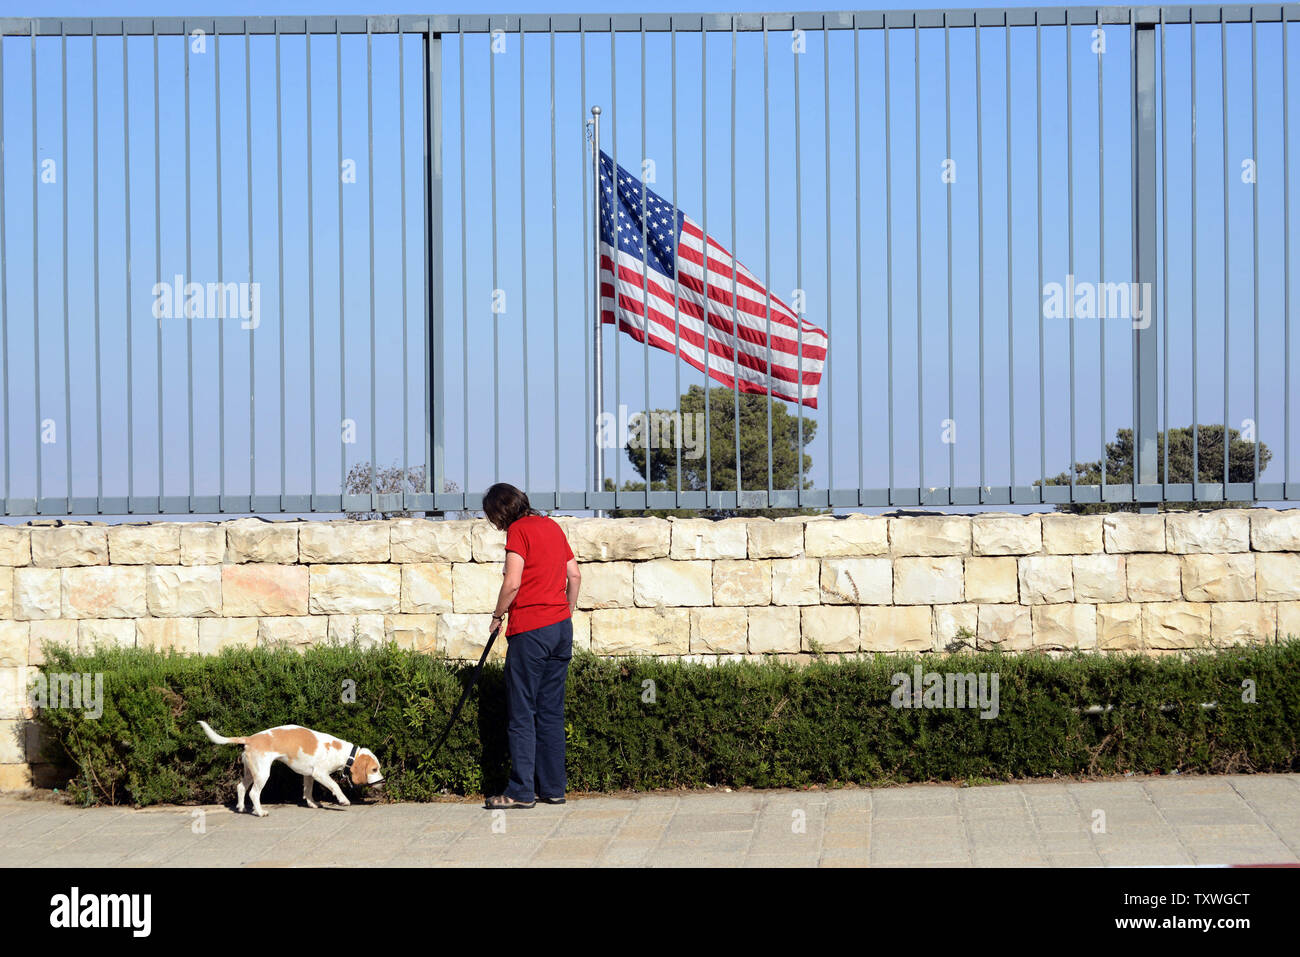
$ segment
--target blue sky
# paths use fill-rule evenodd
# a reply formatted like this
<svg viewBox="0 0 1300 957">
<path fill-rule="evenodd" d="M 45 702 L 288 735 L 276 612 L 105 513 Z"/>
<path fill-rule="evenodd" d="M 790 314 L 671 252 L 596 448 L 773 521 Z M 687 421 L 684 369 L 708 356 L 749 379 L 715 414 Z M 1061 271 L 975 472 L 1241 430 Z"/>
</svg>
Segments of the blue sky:
<svg viewBox="0 0 1300 957">
<path fill-rule="evenodd" d="M 978 76 L 973 32 L 950 33 L 951 110 L 946 112 L 944 31 L 921 31 L 919 101 L 912 32 L 891 30 L 887 155 L 882 32 L 860 33 L 856 90 L 852 32 L 808 33 L 806 53 L 793 54 L 789 33 L 769 34 L 769 147 L 764 153 L 763 35 L 736 38 L 736 152 L 731 151 L 732 36 L 678 35 L 675 156 L 668 35 L 647 35 L 643 116 L 641 36 L 587 36 L 583 98 L 579 37 L 556 36 L 554 73 L 547 35 L 511 36 L 495 56 L 485 34 L 466 35 L 463 49 L 454 35 L 443 42 L 447 477 L 474 491 L 499 478 L 538 490 L 583 488 L 588 458 L 582 122 L 592 102 L 604 108 L 603 143 L 629 169 L 654 160 L 657 190 L 678 205 L 784 298 L 803 288 L 808 318 L 829 331 L 831 345 L 810 475 L 818 487 L 887 486 L 891 386 L 895 486 L 1007 484 L 1062 472 L 1071 460 L 1071 323 L 1039 317 L 1035 33 L 1012 29 L 1008 102 L 1006 32 L 981 31 Z M 37 165 L 54 160 L 60 179 L 38 186 L 39 366 L 33 325 L 31 41 L 5 39 L 4 91 L 9 423 L 2 445 L 11 497 L 36 494 L 61 496 L 71 473 L 75 494 L 158 494 L 213 493 L 338 492 L 341 471 L 359 461 L 422 463 L 424 373 L 421 67 L 419 38 L 374 37 L 368 99 L 365 36 L 312 39 L 312 137 L 307 137 L 304 38 L 280 41 L 280 137 L 277 143 L 275 39 L 253 37 L 247 93 L 243 37 L 226 37 L 190 61 L 190 200 L 186 227 L 184 45 L 176 36 L 159 41 L 159 203 L 155 207 L 152 40 L 131 38 L 124 98 L 122 41 L 99 40 L 98 347 L 95 343 L 94 137 L 89 39 L 68 40 L 67 169 L 59 40 L 37 44 Z M 1169 408 L 1171 426 L 1192 422 L 1191 310 L 1197 315 L 1196 409 L 1200 422 L 1223 422 L 1228 350 L 1227 421 L 1235 428 L 1256 417 L 1253 354 L 1260 350 L 1258 433 L 1275 454 L 1262 480 L 1281 481 L 1285 470 L 1282 215 L 1281 32 L 1276 24 L 1258 28 L 1257 127 L 1252 130 L 1249 25 L 1227 27 L 1228 110 L 1223 109 L 1218 25 L 1197 26 L 1196 261 L 1191 261 L 1192 136 L 1188 26 L 1171 26 L 1167 43 Z M 1073 85 L 1067 98 L 1065 29 L 1042 30 L 1043 282 L 1131 280 L 1128 31 L 1108 26 L 1106 54 L 1093 54 L 1091 27 L 1069 33 Z M 1131 419 L 1130 327 L 1121 319 L 1074 321 L 1073 459 L 1088 460 Z M 198 281 L 248 281 L 250 233 L 263 322 L 251 332 L 228 320 L 153 319 L 151 285 L 181 272 Z M 701 373 L 607 330 L 606 407 L 668 407 Z M 219 3 L 120 3 L 113 16 L 241 15 L 246 8 Z M 401 13 L 370 3 L 260 4 L 257 14 Z M 105 15 L 102 3 L 42 4 L 40 16 Z M 1254 332 L 1253 210 L 1259 205 L 1259 343 Z M 552 241 L 550 90 L 555 85 L 555 245 Z M 981 428 L 980 198 L 983 202 L 983 423 Z M 63 185 L 68 191 L 68 285 L 65 338 Z M 636 478 L 625 457 L 609 453 L 609 474 Z M 1241 183 L 1240 162 L 1257 158 L 1259 184 Z M 339 155 L 356 166 L 356 183 L 339 184 Z M 543 4 L 504 4 L 492 12 L 545 12 Z M 129 248 L 126 229 L 125 158 L 131 163 Z M 58 440 L 40 444 L 37 423 L 53 421 Z M 676 11 L 681 3 L 640 3 L 636 12 Z M 707 144 L 702 141 L 701 76 L 707 93 Z M 355 442 L 340 442 L 342 419 L 355 421 Z M 492 290 L 505 290 L 506 312 L 492 313 Z M 609 11 L 607 4 L 571 4 L 566 12 Z M 955 162 L 956 182 L 941 181 L 944 159 Z M 943 442 L 948 417 L 956 419 L 956 444 Z M 219 48 L 222 122 L 215 124 Z M 369 266 L 373 178 L 374 270 Z M 951 288 L 947 215 L 952 205 Z"/>
</svg>

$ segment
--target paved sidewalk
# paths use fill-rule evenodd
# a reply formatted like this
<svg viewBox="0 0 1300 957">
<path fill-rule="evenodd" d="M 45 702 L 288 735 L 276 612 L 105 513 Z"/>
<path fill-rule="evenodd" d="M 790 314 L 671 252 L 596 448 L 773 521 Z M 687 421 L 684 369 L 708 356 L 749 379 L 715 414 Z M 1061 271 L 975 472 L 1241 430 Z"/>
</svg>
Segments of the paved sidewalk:
<svg viewBox="0 0 1300 957">
<path fill-rule="evenodd" d="M 81 809 L 14 795 L 0 797 L 0 866 L 589 866 L 1069 866 L 1300 863 L 1300 774 L 1134 778 L 1089 782 L 1040 782 L 967 788 L 938 785 L 826 791 L 722 791 L 574 798 L 565 805 L 493 813 L 471 803 L 382 804 L 314 809 L 271 804 L 268 818 L 234 814 L 227 806 Z"/>
</svg>

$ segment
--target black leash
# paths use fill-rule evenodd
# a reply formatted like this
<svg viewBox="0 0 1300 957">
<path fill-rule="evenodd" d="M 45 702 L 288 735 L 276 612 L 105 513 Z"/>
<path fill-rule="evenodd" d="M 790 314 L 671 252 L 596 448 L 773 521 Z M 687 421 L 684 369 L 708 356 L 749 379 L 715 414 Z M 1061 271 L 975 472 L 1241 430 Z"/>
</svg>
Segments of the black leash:
<svg viewBox="0 0 1300 957">
<path fill-rule="evenodd" d="M 493 644 L 499 632 L 501 626 L 499 625 L 491 633 L 481 657 L 474 669 L 469 682 L 453 711 L 445 729 L 432 750 L 430 757 L 436 756 L 449 734 L 469 696 L 476 685 Z"/>
</svg>

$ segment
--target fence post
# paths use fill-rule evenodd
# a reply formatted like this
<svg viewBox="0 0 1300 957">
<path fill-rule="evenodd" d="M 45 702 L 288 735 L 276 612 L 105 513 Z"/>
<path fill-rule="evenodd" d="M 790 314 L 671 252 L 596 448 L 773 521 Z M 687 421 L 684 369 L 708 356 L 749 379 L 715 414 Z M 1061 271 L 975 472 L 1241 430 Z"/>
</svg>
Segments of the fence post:
<svg viewBox="0 0 1300 957">
<path fill-rule="evenodd" d="M 445 379 L 443 369 L 444 334 L 443 283 L 442 110 L 442 64 L 441 35 L 434 32 L 431 23 L 425 35 L 425 198 L 426 296 L 425 309 L 428 362 L 426 381 L 426 477 L 436 511 L 438 498 L 444 491 L 445 411 L 444 407 Z"/>
<path fill-rule="evenodd" d="M 1134 496 L 1142 513 L 1157 513 L 1161 489 L 1155 487 L 1158 475 L 1158 407 L 1156 301 L 1156 239 L 1158 224 L 1156 201 L 1156 126 L 1155 11 L 1135 10 L 1132 76 L 1134 103 L 1133 167 L 1135 280 L 1138 284 L 1131 302 L 1143 304 L 1144 311 L 1140 318 L 1133 309 L 1134 437 Z"/>
</svg>

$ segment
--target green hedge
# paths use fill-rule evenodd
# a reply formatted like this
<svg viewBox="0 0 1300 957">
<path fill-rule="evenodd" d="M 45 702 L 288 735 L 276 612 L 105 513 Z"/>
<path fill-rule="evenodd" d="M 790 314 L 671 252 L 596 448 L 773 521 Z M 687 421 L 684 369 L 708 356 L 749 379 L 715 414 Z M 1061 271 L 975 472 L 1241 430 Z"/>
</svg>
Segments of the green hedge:
<svg viewBox="0 0 1300 957">
<path fill-rule="evenodd" d="M 818 661 L 801 668 L 772 661 L 707 666 L 654 659 L 603 660 L 582 652 L 574 658 L 569 674 L 566 723 L 569 785 L 574 792 L 713 786 L 791 787 L 1122 773 L 1300 771 L 1300 639 L 1277 645 L 1233 648 L 1180 659 L 1078 654 L 1062 658 L 992 653 Z M 195 657 L 127 649 L 77 655 L 51 647 L 46 672 L 104 673 L 104 711 L 96 721 L 71 708 L 40 711 L 53 752 L 45 756 L 74 769 L 69 788 L 84 803 L 220 802 L 230 800 L 239 774 L 236 748 L 210 744 L 196 723 L 202 717 L 225 735 L 246 735 L 284 722 L 309 726 L 374 749 L 384 766 L 389 799 L 424 801 L 446 791 L 474 794 L 501 790 L 508 770 L 502 669 L 490 664 L 440 757 L 429 755 L 470 669 L 389 645 L 365 649 L 330 644 L 305 651 L 227 648 L 220 656 Z M 988 721 L 973 710 L 892 708 L 893 676 L 920 663 L 926 671 L 997 673 L 1000 714 Z M 264 796 L 297 800 L 301 780 L 279 765 Z M 1254 682 L 1256 702 L 1243 702 L 1244 681 Z M 1116 706 L 1100 715 L 1079 710 L 1097 704 Z M 355 704 L 342 699 L 348 681 L 355 682 Z"/>
</svg>

